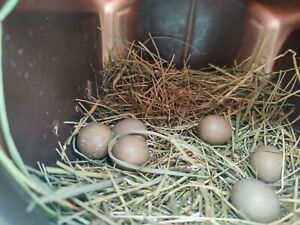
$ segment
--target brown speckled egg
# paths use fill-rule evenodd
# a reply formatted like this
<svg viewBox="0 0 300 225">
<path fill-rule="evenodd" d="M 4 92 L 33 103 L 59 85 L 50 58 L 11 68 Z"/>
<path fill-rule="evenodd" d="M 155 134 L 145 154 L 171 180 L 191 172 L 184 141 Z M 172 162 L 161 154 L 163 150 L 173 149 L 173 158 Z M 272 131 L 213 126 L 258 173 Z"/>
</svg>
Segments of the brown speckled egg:
<svg viewBox="0 0 300 225">
<path fill-rule="evenodd" d="M 224 117 L 223 116 L 215 115 L 208 115 L 200 120 L 197 127 L 197 131 L 199 138 L 209 144 L 216 145 L 220 144 L 224 144 L 229 141 L 232 135 L 232 128 L 229 121 Z"/>
<path fill-rule="evenodd" d="M 233 205 L 251 220 L 262 223 L 269 223 L 279 218 L 281 213 L 280 203 L 278 198 L 275 193 L 271 188 L 261 181 L 253 179 L 243 179 L 236 183 L 233 187 L 231 191 L 230 201 Z"/>
<path fill-rule="evenodd" d="M 145 163 L 150 157 L 150 153 L 145 139 L 140 137 L 136 135 L 129 135 L 122 137 L 115 145 L 112 151 L 113 156 L 120 160 L 136 165 L 141 165 Z M 125 168 L 119 165 L 118 165 L 120 168 L 124 169 L 128 169 L 130 168 Z"/>
<path fill-rule="evenodd" d="M 281 177 L 283 166 L 283 153 L 280 151 L 274 146 L 259 146 L 250 156 L 249 162 L 251 166 L 255 171 L 257 173 L 257 177 L 261 180 L 267 183 L 272 183 L 277 181 L 281 179 Z"/>
<path fill-rule="evenodd" d="M 146 126 L 141 120 L 133 118 L 128 118 L 123 120 L 122 120 L 117 123 L 113 128 L 112 130 L 113 130 L 114 135 L 118 135 L 120 133 L 124 132 L 128 131 L 127 132 L 135 130 L 140 131 L 147 131 L 147 127 Z M 146 136 L 145 134 L 144 136 Z"/>
<path fill-rule="evenodd" d="M 112 131 L 110 127 L 104 124 L 100 123 L 90 123 L 80 130 L 80 131 L 77 138 L 77 146 L 80 151 L 87 156 L 93 159 L 99 159 L 105 157 L 108 153 L 108 149 L 107 149 L 109 141 L 112 139 L 113 135 Z"/>
</svg>

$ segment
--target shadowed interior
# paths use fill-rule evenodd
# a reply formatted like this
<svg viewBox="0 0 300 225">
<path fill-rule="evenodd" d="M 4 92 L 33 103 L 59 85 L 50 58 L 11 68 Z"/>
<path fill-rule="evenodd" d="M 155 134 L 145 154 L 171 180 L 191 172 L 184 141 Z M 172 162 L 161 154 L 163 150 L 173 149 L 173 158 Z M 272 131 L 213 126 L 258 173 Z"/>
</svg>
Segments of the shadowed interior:
<svg viewBox="0 0 300 225">
<path fill-rule="evenodd" d="M 53 165 L 57 158 L 55 148 L 59 140 L 63 141 L 70 133 L 72 127 L 64 124 L 64 121 L 76 120 L 82 115 L 75 112 L 75 98 L 86 96 L 86 88 L 92 89 L 91 84 L 95 84 L 95 70 L 100 71 L 101 55 L 99 21 L 98 14 L 58 13 L 14 13 L 4 22 L 4 81 L 7 109 L 12 135 L 21 154 L 26 163 L 33 165 L 38 161 Z"/>
</svg>

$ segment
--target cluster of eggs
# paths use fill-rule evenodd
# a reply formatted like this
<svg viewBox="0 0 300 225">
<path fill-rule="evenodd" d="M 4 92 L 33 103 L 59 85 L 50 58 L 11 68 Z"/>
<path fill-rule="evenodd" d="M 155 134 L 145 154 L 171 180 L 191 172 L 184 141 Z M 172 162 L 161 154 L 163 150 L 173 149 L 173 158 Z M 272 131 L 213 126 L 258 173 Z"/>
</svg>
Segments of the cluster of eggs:
<svg viewBox="0 0 300 225">
<path fill-rule="evenodd" d="M 266 223 L 276 220 L 280 215 L 280 206 L 279 201 L 275 193 L 266 183 L 272 183 L 280 180 L 282 174 L 284 161 L 283 155 L 275 146 L 260 146 L 249 156 L 249 164 L 256 173 L 259 180 L 255 179 L 244 179 L 237 182 L 232 188 L 230 198 L 232 204 L 248 218 L 254 221 Z M 115 125 L 112 129 L 108 126 L 101 123 L 90 123 L 81 130 L 77 138 L 77 145 L 80 151 L 89 157 L 95 159 L 99 159 L 105 157 L 108 153 L 108 144 L 112 138 L 121 133 L 133 131 L 147 131 L 147 127 L 142 121 L 132 118 L 122 120 Z M 131 134 L 120 138 L 114 146 L 112 150 L 113 156 L 118 159 L 134 165 L 142 165 L 146 163 L 150 157 L 150 153 L 146 141 L 146 136 L 138 134 Z M 221 145 L 227 143 L 232 137 L 233 130 L 231 124 L 225 117 L 217 115 L 208 115 L 200 120 L 197 127 L 197 133 L 200 139 L 209 144 L 214 145 Z M 117 164 L 118 168 L 130 170 L 131 169 Z"/>
<path fill-rule="evenodd" d="M 102 123 L 90 123 L 80 130 L 77 139 L 77 146 L 80 151 L 84 154 L 90 158 L 95 159 L 100 159 L 106 157 L 108 154 L 108 145 L 111 140 L 116 136 L 121 133 L 126 132 L 140 132 L 147 131 L 146 125 L 140 120 L 133 118 L 129 118 L 120 121 L 111 129 L 109 126 Z M 137 134 L 130 134 L 122 137 L 117 141 L 112 150 L 113 156 L 120 160 L 131 164 L 138 165 L 143 165 L 150 157 L 150 153 L 146 141 L 146 136 L 141 135 Z M 125 168 L 117 164 L 121 168 L 126 169 L 130 168 Z"/>
<path fill-rule="evenodd" d="M 232 187 L 230 200 L 232 204 L 245 215 L 249 219 L 257 222 L 268 223 L 278 219 L 281 213 L 280 204 L 275 192 L 265 183 L 274 183 L 281 179 L 284 163 L 284 158 L 282 153 L 274 146 L 270 146 L 260 146 L 249 156 L 249 164 L 255 172 L 259 180 L 255 179 L 244 179 L 239 181 Z M 228 142 L 232 136 L 232 128 L 229 121 L 224 117 L 216 115 L 209 115 L 200 120 L 197 128 L 198 136 L 207 143 L 213 145 L 219 145 Z"/>
</svg>

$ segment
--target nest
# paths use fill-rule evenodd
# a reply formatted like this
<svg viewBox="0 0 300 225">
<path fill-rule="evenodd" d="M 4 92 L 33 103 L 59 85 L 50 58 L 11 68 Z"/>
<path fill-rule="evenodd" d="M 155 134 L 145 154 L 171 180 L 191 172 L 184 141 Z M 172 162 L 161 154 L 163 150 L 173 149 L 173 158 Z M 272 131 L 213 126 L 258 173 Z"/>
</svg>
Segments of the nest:
<svg viewBox="0 0 300 225">
<path fill-rule="evenodd" d="M 266 74 L 262 71 L 264 66 L 253 68 L 246 72 L 241 70 L 242 65 L 237 65 L 232 69 L 220 68 L 212 65 L 208 68 L 204 70 L 191 70 L 186 66 L 182 69 L 175 68 L 173 64 L 161 59 L 159 53 L 153 53 L 140 43 L 138 44 L 132 44 L 128 51 L 129 52 L 126 58 L 112 53 L 101 74 L 101 80 L 102 82 L 98 97 L 101 103 L 110 107 L 115 111 L 126 112 L 134 112 L 136 116 L 145 119 L 153 124 L 163 126 L 169 124 L 174 125 L 183 123 L 187 120 L 192 120 L 196 121 L 200 117 L 207 114 L 219 114 L 236 115 L 242 113 L 244 117 L 251 116 L 252 110 L 257 110 L 259 115 L 264 117 L 267 116 L 271 119 L 277 119 L 283 116 L 278 114 L 276 105 L 286 97 L 287 90 L 292 90 L 297 81 L 297 77 L 293 77 L 289 84 L 284 87 L 280 87 L 282 80 L 285 76 L 287 71 L 283 71 L 271 74 Z M 263 105 L 268 102 L 268 109 Z"/>
<path fill-rule="evenodd" d="M 58 146 L 57 151 L 61 158 L 56 167 L 48 167 L 39 163 L 39 170 L 24 166 L 16 154 L 15 162 L 19 165 L 20 170 L 9 160 L 0 155 L 0 159 L 32 199 L 29 210 L 38 207 L 42 208 L 50 220 L 54 221 L 58 224 L 88 224 L 94 219 L 100 219 L 96 224 L 258 224 L 250 221 L 229 202 L 231 187 L 242 178 L 257 177 L 248 162 L 248 157 L 258 145 L 269 144 L 277 147 L 284 153 L 286 165 L 281 180 L 271 185 L 280 200 L 283 216 L 272 224 L 290 224 L 298 222 L 300 218 L 299 185 L 300 157 L 299 140 L 292 126 L 298 118 L 291 122 L 287 117 L 293 113 L 294 106 L 286 102 L 290 96 L 299 98 L 299 90 L 293 91 L 294 87 L 299 81 L 298 66 L 290 70 L 267 74 L 263 73 L 263 66 L 254 68 L 246 72 L 241 70 L 239 64 L 232 69 L 220 68 L 214 66 L 202 71 L 191 70 L 187 67 L 180 70 L 160 58 L 158 53 L 151 53 L 143 44 L 132 44 L 126 58 L 112 54 L 101 74 L 98 95 L 90 98 L 77 100 L 83 115 L 79 122 L 68 121 L 74 128 L 74 132 L 66 142 Z M 76 150 L 74 138 L 83 126 L 91 120 L 111 125 L 129 116 L 142 119 L 149 127 L 147 144 L 151 152 L 151 159 L 144 167 L 135 167 L 135 173 L 119 169 L 107 158 L 100 160 L 91 160 Z M 235 131 L 231 141 L 224 145 L 212 146 L 200 140 L 196 135 L 195 127 L 202 116 L 213 113 L 226 115 Z M 71 145 L 79 157 L 74 161 L 69 160 L 67 148 Z M 129 133 L 123 133 L 113 139 L 109 145 L 109 152 L 112 158 L 111 151 L 117 139 Z M 285 86 L 283 80 L 289 75 L 289 81 Z"/>
</svg>

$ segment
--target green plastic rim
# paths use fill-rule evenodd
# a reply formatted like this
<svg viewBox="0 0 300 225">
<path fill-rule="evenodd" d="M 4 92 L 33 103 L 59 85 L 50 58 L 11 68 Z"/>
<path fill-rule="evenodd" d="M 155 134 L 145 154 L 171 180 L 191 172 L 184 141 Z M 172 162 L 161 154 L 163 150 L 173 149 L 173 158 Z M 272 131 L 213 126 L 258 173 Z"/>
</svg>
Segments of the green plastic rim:
<svg viewBox="0 0 300 225">
<path fill-rule="evenodd" d="M 21 157 L 10 132 L 9 124 L 7 116 L 5 100 L 4 86 L 3 65 L 3 58 L 2 60 L 3 54 L 2 42 L 3 32 L 3 23 L 4 21 L 7 17 L 13 10 L 19 1 L 20 0 L 7 0 L 0 10 L 0 123 L 3 136 L 6 146 L 11 158 L 15 162 L 17 166 L 25 175 L 29 175 L 29 174 Z M 9 157 L 4 154 L 1 154 L 1 157 L 7 157 L 7 161 Z"/>
</svg>

